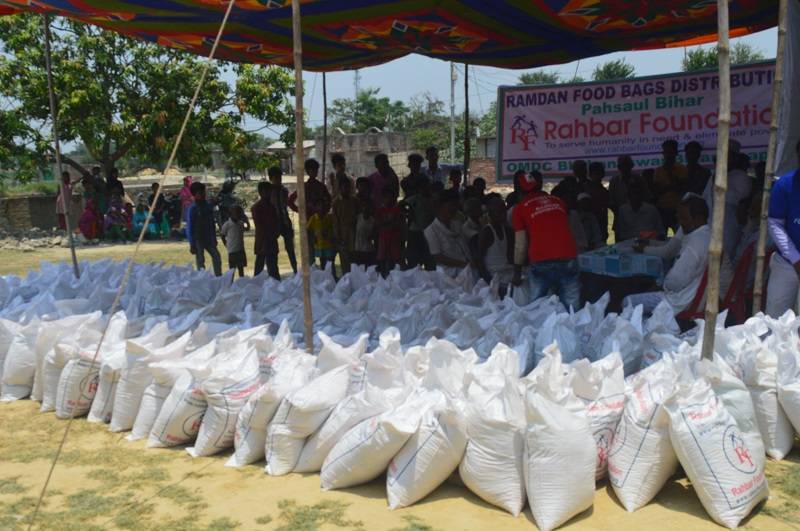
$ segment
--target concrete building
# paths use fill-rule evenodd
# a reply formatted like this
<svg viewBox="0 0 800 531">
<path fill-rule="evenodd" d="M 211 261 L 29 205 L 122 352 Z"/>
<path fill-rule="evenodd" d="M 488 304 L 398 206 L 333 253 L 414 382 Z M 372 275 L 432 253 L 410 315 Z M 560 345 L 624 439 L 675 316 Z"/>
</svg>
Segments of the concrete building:
<svg viewBox="0 0 800 531">
<path fill-rule="evenodd" d="M 345 156 L 349 173 L 355 177 L 366 176 L 374 172 L 374 157 L 381 152 L 389 156 L 390 162 L 400 177 L 406 174 L 405 159 L 408 153 L 408 139 L 404 133 L 382 131 L 376 128 L 372 128 L 364 133 L 345 133 L 341 130 L 330 131 L 328 137 L 326 171 L 331 172 L 330 156 L 335 153 L 340 153 Z M 323 138 L 319 135 L 316 139 L 315 156 L 321 163 Z"/>
</svg>

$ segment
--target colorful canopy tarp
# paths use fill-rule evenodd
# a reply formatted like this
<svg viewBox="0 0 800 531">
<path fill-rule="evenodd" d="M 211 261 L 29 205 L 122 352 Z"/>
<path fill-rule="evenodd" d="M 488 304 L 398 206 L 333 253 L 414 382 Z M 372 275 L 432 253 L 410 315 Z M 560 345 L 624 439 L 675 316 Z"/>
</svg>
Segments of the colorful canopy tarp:
<svg viewBox="0 0 800 531">
<path fill-rule="evenodd" d="M 560 63 L 620 50 L 661 48 L 682 45 L 688 40 L 697 43 L 713 39 L 716 31 L 716 0 L 302 0 L 303 68 L 317 72 L 350 69 L 383 63 L 411 53 L 460 62 L 506 68 L 525 68 Z M 228 3 L 218 0 L 0 0 L 0 12 L 37 11 L 66 16 L 167 46 L 207 55 Z M 234 61 L 292 66 L 291 0 L 237 0 L 216 57 Z M 731 36 L 738 36 L 776 25 L 777 0 L 730 0 Z"/>
</svg>

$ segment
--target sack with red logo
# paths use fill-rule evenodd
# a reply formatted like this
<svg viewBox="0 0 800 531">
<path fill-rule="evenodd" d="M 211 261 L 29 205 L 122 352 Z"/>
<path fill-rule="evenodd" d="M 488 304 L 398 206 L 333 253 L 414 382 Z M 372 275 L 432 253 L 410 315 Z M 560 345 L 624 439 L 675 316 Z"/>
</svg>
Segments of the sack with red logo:
<svg viewBox="0 0 800 531">
<path fill-rule="evenodd" d="M 680 461 L 705 509 L 716 522 L 731 529 L 736 528 L 755 506 L 768 496 L 768 489 L 764 471 L 765 459 L 763 454 L 757 454 L 748 447 L 747 442 L 735 420 L 730 414 L 705 380 L 697 380 L 690 384 L 680 385 L 678 391 L 664 404 L 670 418 L 670 438 Z"/>
<path fill-rule="evenodd" d="M 619 353 L 615 352 L 608 356 L 592 363 L 585 359 L 578 360 L 570 364 L 571 372 L 570 384 L 575 395 L 583 402 L 596 444 L 597 454 L 595 476 L 596 480 L 602 479 L 607 474 L 607 462 L 615 431 L 622 415 L 625 399 L 625 384 L 622 358 Z"/>
<path fill-rule="evenodd" d="M 608 459 L 609 480 L 618 498 L 627 511 L 632 512 L 651 502 L 675 471 L 678 462 L 668 434 L 668 417 L 662 406 L 663 402 L 671 393 L 676 381 L 675 373 L 663 360 L 654 364 L 631 378 L 622 417 L 616 429 Z"/>
</svg>

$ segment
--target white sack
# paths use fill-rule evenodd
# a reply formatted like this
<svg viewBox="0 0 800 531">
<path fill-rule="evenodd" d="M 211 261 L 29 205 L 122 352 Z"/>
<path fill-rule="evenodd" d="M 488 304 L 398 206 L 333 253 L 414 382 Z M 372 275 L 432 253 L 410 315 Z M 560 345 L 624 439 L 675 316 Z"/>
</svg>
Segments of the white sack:
<svg viewBox="0 0 800 531">
<path fill-rule="evenodd" d="M 741 361 L 744 374 L 744 381 L 747 386 L 752 398 L 759 429 L 767 455 L 776 460 L 781 460 L 791 451 L 794 439 L 794 430 L 778 400 L 777 375 L 777 353 L 765 345 L 761 345 Z"/>
<path fill-rule="evenodd" d="M 387 468 L 391 460 L 400 450 L 417 429 L 423 414 L 435 403 L 440 392 L 432 391 L 412 396 L 402 405 L 378 416 L 361 422 L 345 434 L 330 451 L 323 464 L 320 477 L 323 490 L 351 487 L 371 481 L 381 475 Z"/>
<path fill-rule="evenodd" d="M 164 346 L 170 335 L 170 331 L 167 323 L 159 323 L 144 336 L 126 341 L 126 357 L 120 372 L 120 378 L 117 386 L 109 429 L 113 432 L 117 432 L 130 430 L 133 426 L 139 411 L 145 389 L 152 383 L 152 376 L 147 366 L 146 358 L 159 348 Z M 176 349 L 182 352 L 189 340 L 189 333 L 173 342 Z"/>
<path fill-rule="evenodd" d="M 176 382 L 165 401 L 150 433 L 147 444 L 147 448 L 167 447 L 180 445 L 193 441 L 198 432 L 207 407 L 206 398 L 194 377 L 189 374 L 183 374 Z"/>
<path fill-rule="evenodd" d="M 422 499 L 432 492 L 448 478 L 456 469 L 463 456 L 467 442 L 465 419 L 461 411 L 464 405 L 442 397 L 440 403 L 427 411 L 422 418 L 419 427 L 389 464 L 387 474 L 387 497 L 390 510 L 408 506 Z"/>
<path fill-rule="evenodd" d="M 677 458 L 671 444 L 669 435 L 668 416 L 663 407 L 664 400 L 669 397 L 675 385 L 675 375 L 665 367 L 664 362 L 659 362 L 633 378 L 627 395 L 622 417 L 615 433 L 608 461 L 609 479 L 617 497 L 628 512 L 633 512 L 650 502 L 674 473 L 677 466 Z"/>
<path fill-rule="evenodd" d="M 319 472 L 329 452 L 340 439 L 352 428 L 361 422 L 389 410 L 397 402 L 401 402 L 407 393 L 406 389 L 396 389 L 388 392 L 368 384 L 365 389 L 344 399 L 336 406 L 320 429 L 307 439 L 294 470 L 299 473 Z"/>
<path fill-rule="evenodd" d="M 571 363 L 572 375 L 570 384 L 576 396 L 584 405 L 596 445 L 596 467 L 595 476 L 596 480 L 602 479 L 607 473 L 608 454 L 611 448 L 616 428 L 622 415 L 625 399 L 625 385 L 622 358 L 617 352 L 593 363 L 585 359 Z"/>
<path fill-rule="evenodd" d="M 749 449 L 755 455 L 764 455 L 765 451 L 763 441 L 757 424 L 756 415 L 751 395 L 744 383 L 734 374 L 733 370 L 723 358 L 715 353 L 713 361 L 705 359 L 699 361 L 697 365 L 697 372 L 708 381 L 715 394 L 719 397 L 726 409 L 736 421 Z"/>
<path fill-rule="evenodd" d="M 707 512 L 718 523 L 731 529 L 736 528 L 758 503 L 769 495 L 764 471 L 765 461 L 763 454 L 757 455 L 749 449 L 735 420 L 726 410 L 707 382 L 699 380 L 690 385 L 683 386 L 665 405 L 670 417 L 670 435 L 673 446 L 685 471 Z"/>
<path fill-rule="evenodd" d="M 468 401 L 466 418 L 468 441 L 464 455 L 459 467 L 459 474 L 465 486 L 485 501 L 501 508 L 518 517 L 526 502 L 523 469 L 525 414 L 523 400 L 516 386 L 516 380 L 500 373 L 486 375 L 471 382 L 467 390 Z"/>
<path fill-rule="evenodd" d="M 212 455 L 226 448 L 233 446 L 237 415 L 248 399 L 260 386 L 259 360 L 255 349 L 250 349 L 239 355 L 217 359 L 212 369 L 212 374 L 202 382 L 201 387 L 208 405 L 194 446 L 186 449 L 188 453 L 194 457 Z"/>
<path fill-rule="evenodd" d="M 121 366 L 124 362 L 125 354 L 124 349 L 120 349 L 103 361 L 100 367 L 98 388 L 88 415 L 88 421 L 93 422 L 109 423 L 111 419 L 117 387 L 120 377 Z"/>
<path fill-rule="evenodd" d="M 271 475 L 282 475 L 290 473 L 296 466 L 306 438 L 313 434 L 325 421 L 337 404 L 345 398 L 349 377 L 347 365 L 342 365 L 319 376 L 302 388 L 289 394 L 280 405 L 268 428 L 265 452 L 267 463 L 265 471 Z"/>
<path fill-rule="evenodd" d="M 234 438 L 235 451 L 225 466 L 240 467 L 264 459 L 268 425 L 286 395 L 308 383 L 315 371 L 316 357 L 301 353 L 297 355 L 280 355 L 273 364 L 274 372 L 272 378 L 261 386 L 255 393 L 251 395 L 237 416 Z"/>
<path fill-rule="evenodd" d="M 33 348 L 40 325 L 37 317 L 32 322 L 15 333 L 6 353 L 2 374 L 1 388 L 2 394 L 0 398 L 4 401 L 10 401 L 22 399 L 28 397 L 32 390 L 36 366 L 36 356 Z"/>
<path fill-rule="evenodd" d="M 67 420 L 70 416 L 81 417 L 88 413 L 97 390 L 100 367 L 99 362 L 92 363 L 90 358 L 82 356 L 68 361 L 61 373 L 57 389 L 55 413 L 56 417 Z"/>
<path fill-rule="evenodd" d="M 594 498 L 596 449 L 589 422 L 584 411 L 576 409 L 573 404 L 561 405 L 551 401 L 535 391 L 529 391 L 526 400 L 528 415 L 528 427 L 525 433 L 525 460 L 523 469 L 531 511 L 538 527 L 544 531 L 552 529 L 561 525 L 592 506 Z"/>
<path fill-rule="evenodd" d="M 796 432 L 800 433 L 800 352 L 796 351 L 791 351 L 787 349 L 779 354 L 778 371 L 778 394 L 779 402 L 783 410 L 790 421 Z"/>
<path fill-rule="evenodd" d="M 79 356 L 79 350 L 76 346 L 60 343 L 54 346 L 45 357 L 42 370 L 42 396 L 40 412 L 45 412 L 54 411 L 56 407 L 58 390 L 61 374 L 68 361 L 75 359 Z"/>
</svg>

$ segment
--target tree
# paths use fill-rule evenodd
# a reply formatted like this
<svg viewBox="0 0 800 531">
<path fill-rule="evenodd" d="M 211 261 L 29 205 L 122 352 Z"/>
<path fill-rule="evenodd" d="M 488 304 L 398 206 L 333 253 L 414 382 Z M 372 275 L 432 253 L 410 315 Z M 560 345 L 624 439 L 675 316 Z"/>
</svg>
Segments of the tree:
<svg viewBox="0 0 800 531">
<path fill-rule="evenodd" d="M 478 122 L 479 132 L 481 137 L 491 137 L 496 136 L 497 132 L 496 130 L 497 120 L 497 100 L 491 102 L 490 106 Z"/>
<path fill-rule="evenodd" d="M 379 88 L 368 88 L 359 92 L 356 99 L 348 98 L 340 98 L 333 101 L 329 110 L 332 127 L 341 129 L 348 133 L 362 133 L 373 127 L 383 130 L 398 130 L 402 129 L 408 114 L 408 109 L 402 101 L 392 101 L 387 97 L 378 97 Z"/>
<path fill-rule="evenodd" d="M 538 72 L 528 72 L 524 73 L 519 76 L 519 84 L 528 85 L 542 85 L 555 84 L 560 82 L 560 74 L 557 72 L 536 71 Z"/>
<path fill-rule="evenodd" d="M 718 64 L 718 51 L 717 47 L 713 47 L 705 49 L 698 47 L 698 48 L 688 51 L 682 62 L 682 68 L 684 72 L 696 71 L 706 69 L 716 69 Z M 758 61 L 766 59 L 763 52 L 747 43 L 741 41 L 734 44 L 731 50 L 731 64 L 744 64 Z"/>
<path fill-rule="evenodd" d="M 609 81 L 633 78 L 635 75 L 635 67 L 627 62 L 623 59 L 609 61 L 597 66 L 593 72 L 592 79 L 595 81 Z"/>
<path fill-rule="evenodd" d="M 135 157 L 161 166 L 166 162 L 202 70 L 203 58 L 137 40 L 68 19 L 55 18 L 53 26 L 52 53 L 55 90 L 58 97 L 59 131 L 62 143 L 82 143 L 88 152 L 107 172 L 124 157 Z M 210 165 L 212 149 L 221 147 L 227 156 L 243 156 L 253 138 L 243 127 L 246 116 L 282 127 L 292 126 L 294 118 L 289 96 L 294 83 L 292 73 L 284 68 L 216 63 L 210 69 L 185 135 L 177 153 L 177 163 L 182 166 Z M 33 177 L 41 166 L 52 159 L 51 124 L 44 56 L 44 35 L 41 16 L 26 14 L 0 18 L 0 94 L 7 103 L 0 111 L 0 165 L 16 168 L 20 180 Z M 225 68 L 231 68 L 237 76 L 234 87 L 221 78 Z M 81 163 L 65 155 L 63 161 L 83 174 L 88 170 Z"/>
</svg>

